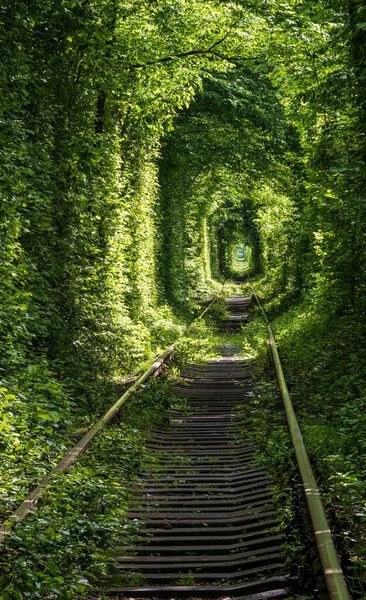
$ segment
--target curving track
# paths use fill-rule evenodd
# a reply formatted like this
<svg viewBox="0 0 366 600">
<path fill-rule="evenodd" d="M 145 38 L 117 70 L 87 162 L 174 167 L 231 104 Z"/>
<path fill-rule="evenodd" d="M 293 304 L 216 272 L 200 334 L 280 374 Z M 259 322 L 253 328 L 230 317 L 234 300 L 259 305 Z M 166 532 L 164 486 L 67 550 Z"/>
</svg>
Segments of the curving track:
<svg viewBox="0 0 366 600">
<path fill-rule="evenodd" d="M 256 451 L 245 439 L 241 431 L 243 427 L 242 408 L 252 397 L 254 364 L 242 359 L 235 348 L 226 345 L 221 357 L 203 365 L 191 365 L 183 372 L 174 392 L 184 400 L 182 408 L 170 412 L 168 425 L 154 431 L 147 445 L 157 453 L 158 465 L 152 472 L 146 473 L 141 487 L 135 491 L 135 503 L 128 516 L 144 521 L 143 540 L 138 546 L 124 548 L 124 555 L 117 557 L 118 569 L 124 583 L 109 589 L 107 593 L 128 597 L 216 597 L 233 596 L 252 600 L 262 598 L 283 598 L 287 596 L 284 561 L 281 545 L 285 540 L 276 531 L 276 516 L 269 487 L 270 481 L 266 472 L 256 462 Z M 230 316 L 222 325 L 223 330 L 230 332 L 239 331 L 245 322 L 250 300 L 241 296 L 227 300 Z"/>
</svg>

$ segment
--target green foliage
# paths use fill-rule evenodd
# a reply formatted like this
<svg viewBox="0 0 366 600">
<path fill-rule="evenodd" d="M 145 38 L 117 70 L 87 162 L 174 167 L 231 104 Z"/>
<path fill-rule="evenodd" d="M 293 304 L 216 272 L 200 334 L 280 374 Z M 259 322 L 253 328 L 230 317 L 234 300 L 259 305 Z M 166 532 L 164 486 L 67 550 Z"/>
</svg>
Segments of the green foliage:
<svg viewBox="0 0 366 600">
<path fill-rule="evenodd" d="M 366 521 L 364 467 L 366 457 L 365 434 L 365 396 L 364 392 L 366 331 L 355 315 L 349 315 L 336 319 L 330 315 L 326 319 L 324 313 L 316 313 L 311 303 L 304 301 L 283 313 L 273 323 L 287 382 L 308 453 L 317 477 L 330 521 L 343 559 L 343 566 L 353 593 L 356 597 L 362 597 L 362 569 L 364 550 L 364 537 Z M 283 421 L 274 415 L 283 413 L 279 394 L 267 383 L 263 383 L 259 391 L 260 405 L 253 418 L 257 420 L 263 419 L 262 426 L 256 433 L 256 439 L 266 454 L 267 462 L 274 471 L 277 479 L 282 477 L 281 456 L 289 458 L 284 449 L 289 446 L 283 440 L 278 443 L 276 439 L 284 436 Z M 266 328 L 259 329 L 255 321 L 247 328 L 251 342 L 262 357 L 262 363 L 266 371 L 270 364 L 270 357 L 266 347 Z M 269 308 L 278 312 L 278 304 L 271 302 Z"/>
<path fill-rule="evenodd" d="M 16 526 L 14 532 L 0 552 L 1 575 L 0 580 L 2 597 L 8 599 L 28 598 L 35 599 L 51 595 L 72 599 L 75 595 L 88 593 L 95 585 L 96 580 L 113 575 L 115 569 L 111 554 L 115 545 L 128 545 L 136 542 L 141 524 L 135 520 L 129 521 L 126 515 L 132 486 L 143 469 L 152 467 L 156 459 L 146 450 L 144 442 L 146 433 L 165 418 L 165 409 L 176 401 L 171 394 L 169 385 L 153 380 L 136 394 L 125 409 L 122 424 L 110 426 L 96 437 L 92 445 L 76 464 L 64 475 L 56 478 L 40 499 L 35 514 Z"/>
<path fill-rule="evenodd" d="M 69 433 L 76 417 L 73 405 L 64 388 L 54 379 L 44 361 L 37 364 L 29 364 L 17 378 L 2 381 L 0 389 L 0 449 L 2 457 L 0 471 L 1 488 L 0 499 L 0 516 L 3 518 L 22 501 L 24 497 L 52 467 L 70 444 Z M 83 420 L 79 417 L 80 425 Z"/>
<path fill-rule="evenodd" d="M 107 0 L 86 2 L 66 0 L 60 2 L 32 0 L 26 3 L 3 2 L 0 16 L 1 54 L 1 146 L 0 271 L 2 283 L 0 294 L 1 385 L 7 390 L 1 400 L 4 461 L 2 508 L 6 515 L 72 442 L 70 436 L 89 423 L 113 401 L 113 378 L 136 371 L 181 332 L 181 322 L 165 302 L 165 288 L 157 270 L 162 236 L 156 211 L 158 196 L 157 164 L 161 137 L 170 130 L 176 112 L 188 104 L 201 84 L 203 69 L 228 70 L 228 60 L 206 50 L 221 40 L 220 52 L 234 48 L 243 52 L 255 50 L 254 32 L 261 24 L 248 15 L 251 34 L 239 43 L 233 31 L 245 12 L 241 7 L 194 0 L 178 2 L 175 7 L 163 0 L 156 3 Z M 198 301 L 189 299 L 185 315 L 191 317 Z M 172 56 L 197 49 L 189 60 Z M 227 39 L 227 28 L 232 28 L 231 40 Z"/>
<path fill-rule="evenodd" d="M 174 6 L 162 0 L 151 7 L 149 2 L 73 2 L 65 0 L 59 5 L 33 0 L 26 5 L 5 3 L 0 22 L 4 63 L 1 114 L 4 125 L 1 161 L 3 202 L 0 224 L 2 234 L 1 263 L 3 269 L 1 338 L 9 347 L 4 356 L 4 368 L 8 369 L 14 352 L 29 357 L 32 352 L 48 359 L 76 396 L 93 407 L 96 395 L 103 396 L 105 383 L 123 363 L 130 370 L 152 353 L 147 322 L 164 295 L 157 273 L 157 258 L 161 244 L 155 212 L 158 191 L 156 167 L 161 136 L 171 129 L 175 112 L 189 103 L 201 83 L 203 69 L 227 70 L 230 64 L 224 57 L 228 51 L 254 51 L 258 43 L 255 33 L 260 26 L 259 18 L 246 13 L 240 5 L 220 5 L 215 2 L 183 1 Z M 248 36 L 235 35 L 235 26 L 245 16 L 248 26 Z"/>
<path fill-rule="evenodd" d="M 73 438 L 109 405 L 114 395 L 114 381 L 135 373 L 182 332 L 184 324 L 198 314 L 203 299 L 217 291 L 219 283 L 238 270 L 232 255 L 238 245 L 248 248 L 248 272 L 261 276 L 260 290 L 276 323 L 293 392 L 314 461 L 347 532 L 358 503 L 362 426 L 365 333 L 362 327 L 366 305 L 364 266 L 366 257 L 365 170 L 366 97 L 365 8 L 359 0 L 263 2 L 252 3 L 187 0 L 167 1 L 81 0 L 6 2 L 0 11 L 1 61 L 0 121 L 1 125 L 0 289 L 1 449 L 3 453 L 1 510 L 5 516 L 71 443 Z M 209 320 L 195 324 L 178 347 L 179 364 L 212 353 L 217 336 Z M 259 325 L 253 324 L 248 333 L 258 350 L 266 345 Z M 358 570 L 362 561 L 357 543 L 351 566 Z M 73 574 L 63 586 L 78 585 Z"/>
<path fill-rule="evenodd" d="M 202 88 L 189 108 L 181 113 L 175 128 L 163 145 L 163 158 L 160 170 L 161 189 L 160 216 L 163 232 L 163 243 L 161 259 L 161 271 L 170 301 L 180 304 L 213 276 L 219 278 L 230 275 L 232 246 L 238 240 L 246 240 L 251 249 L 251 269 L 258 270 L 261 264 L 260 236 L 257 224 L 258 189 L 270 178 L 270 185 L 284 187 L 291 174 L 280 171 L 281 184 L 277 173 L 281 167 L 277 162 L 285 147 L 293 143 L 277 95 L 267 77 L 266 67 L 253 62 L 224 74 L 215 72 L 204 80 Z M 210 255 L 210 270 L 206 267 Z"/>
</svg>

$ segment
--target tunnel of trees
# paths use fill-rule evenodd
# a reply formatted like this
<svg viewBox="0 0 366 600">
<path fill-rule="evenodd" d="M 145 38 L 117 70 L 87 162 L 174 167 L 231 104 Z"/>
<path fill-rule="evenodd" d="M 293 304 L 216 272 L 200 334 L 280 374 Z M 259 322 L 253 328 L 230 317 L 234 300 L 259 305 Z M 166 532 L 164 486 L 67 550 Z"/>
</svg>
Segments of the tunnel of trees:
<svg viewBox="0 0 366 600">
<path fill-rule="evenodd" d="M 329 495 L 337 510 L 355 523 L 352 536 L 359 542 L 362 515 L 360 477 L 365 456 L 364 423 L 366 360 L 366 195 L 366 8 L 361 0 L 233 0 L 4 0 L 0 9 L 1 67 L 0 337 L 1 451 L 3 456 L 0 516 L 4 517 L 24 497 L 24 477 L 34 483 L 49 470 L 75 414 L 96 415 L 110 405 L 116 378 L 134 374 L 179 335 L 183 325 L 199 313 L 200 303 L 241 268 L 241 255 L 273 320 L 292 393 L 318 473 L 331 482 Z M 359 548 L 353 556 L 348 544 L 348 558 L 357 574 L 365 563 Z"/>
</svg>

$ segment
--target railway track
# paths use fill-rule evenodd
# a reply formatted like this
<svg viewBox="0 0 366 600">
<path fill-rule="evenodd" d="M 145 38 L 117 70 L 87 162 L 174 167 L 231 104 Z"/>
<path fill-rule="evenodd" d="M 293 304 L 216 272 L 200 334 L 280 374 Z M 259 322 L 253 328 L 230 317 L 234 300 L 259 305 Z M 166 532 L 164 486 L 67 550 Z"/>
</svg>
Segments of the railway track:
<svg viewBox="0 0 366 600">
<path fill-rule="evenodd" d="M 242 357 L 233 337 L 223 346 L 220 357 L 202 364 L 189 364 L 176 382 L 175 393 L 181 399 L 166 415 L 166 426 L 160 426 L 151 433 L 147 443 L 154 457 L 147 472 L 141 475 L 140 483 L 133 490 L 129 518 L 138 520 L 142 526 L 139 545 L 122 547 L 115 558 L 116 574 L 103 584 L 103 594 L 127 599 L 150 598 L 207 598 L 259 600 L 265 598 L 284 598 L 291 595 L 291 583 L 283 550 L 284 537 L 278 533 L 277 515 L 273 502 L 268 475 L 258 462 L 256 450 L 245 437 L 249 427 L 245 422 L 246 405 L 251 402 L 255 383 L 255 364 Z M 315 477 L 310 464 L 285 379 L 270 322 L 252 285 L 253 296 L 265 320 L 271 352 L 301 481 L 303 486 L 324 580 L 331 600 L 350 600 Z M 41 493 L 53 484 L 53 476 L 65 473 L 101 430 L 115 418 L 132 394 L 152 376 L 158 374 L 165 360 L 169 359 L 175 347 L 173 343 L 123 394 L 65 455 L 0 527 L 0 545 L 12 534 L 12 526 L 33 513 Z M 241 331 L 246 322 L 251 299 L 238 295 L 226 300 L 229 314 L 221 323 L 222 332 L 232 334 Z M 202 318 L 216 300 L 217 295 L 197 319 Z"/>
<path fill-rule="evenodd" d="M 284 598 L 288 596 L 285 561 L 281 546 L 285 540 L 277 531 L 277 517 L 269 487 L 271 483 L 266 472 L 256 461 L 256 449 L 248 443 L 243 435 L 243 409 L 253 395 L 255 364 L 242 358 L 235 347 L 227 345 L 222 352 L 222 357 L 200 365 L 188 365 L 175 385 L 175 394 L 183 399 L 182 407 L 169 411 L 169 425 L 155 430 L 148 440 L 148 447 L 159 457 L 158 466 L 145 473 L 139 488 L 134 490 L 134 502 L 128 517 L 143 521 L 142 540 L 138 545 L 126 547 L 116 559 L 120 584 L 116 583 L 107 593 L 127 597 L 213 597 L 234 596 L 253 600 L 261 598 Z M 229 318 L 220 325 L 225 332 L 240 331 L 247 318 L 250 299 L 239 296 L 227 300 Z"/>
</svg>

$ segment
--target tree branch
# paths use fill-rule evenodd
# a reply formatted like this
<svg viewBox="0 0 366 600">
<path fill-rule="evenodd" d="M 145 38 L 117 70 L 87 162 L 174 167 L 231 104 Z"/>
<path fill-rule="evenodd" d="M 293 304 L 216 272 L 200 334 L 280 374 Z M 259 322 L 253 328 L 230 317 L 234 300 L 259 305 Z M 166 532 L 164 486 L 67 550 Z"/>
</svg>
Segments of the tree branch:
<svg viewBox="0 0 366 600">
<path fill-rule="evenodd" d="M 184 58 L 189 56 L 210 54 L 228 62 L 255 60 L 263 57 L 259 56 L 241 57 L 228 57 L 219 53 L 213 51 L 209 49 L 205 50 L 193 50 L 182 53 L 178 53 L 173 56 L 164 57 L 157 60 L 139 64 L 131 65 L 131 69 L 143 68 L 149 66 L 151 66 L 163 63 L 174 61 L 180 58 Z"/>
<path fill-rule="evenodd" d="M 232 27 L 223 37 L 212 45 L 207 51 L 208 52 L 212 51 L 216 46 L 220 44 L 227 39 L 227 38 L 230 34 L 232 30 Z"/>
<path fill-rule="evenodd" d="M 139 64 L 131 65 L 131 69 L 143 68 L 149 66 L 160 64 L 173 61 L 181 58 L 185 58 L 190 56 L 201 55 L 206 55 L 210 54 L 216 56 L 222 60 L 226 60 L 230 62 L 252 60 L 259 58 L 260 57 L 240 57 L 232 58 L 213 51 L 213 49 L 226 40 L 232 31 L 230 30 L 219 40 L 206 49 L 197 49 L 175 54 L 171 56 L 168 56 L 144 63 Z"/>
</svg>

